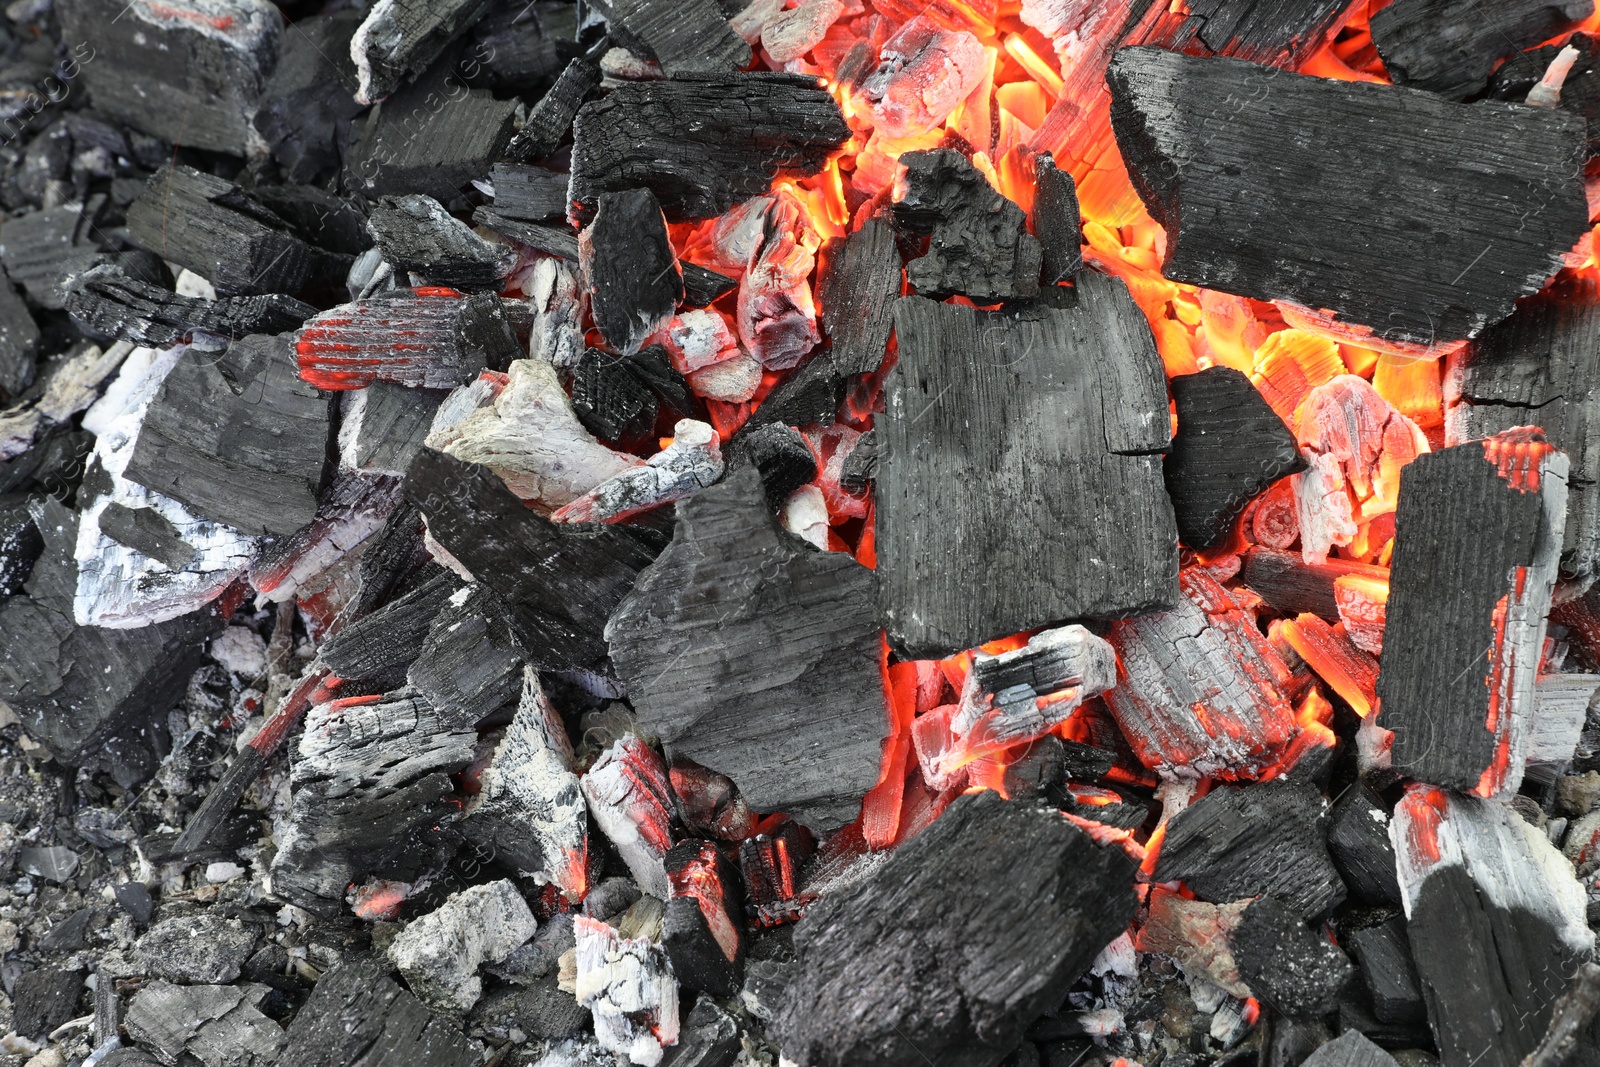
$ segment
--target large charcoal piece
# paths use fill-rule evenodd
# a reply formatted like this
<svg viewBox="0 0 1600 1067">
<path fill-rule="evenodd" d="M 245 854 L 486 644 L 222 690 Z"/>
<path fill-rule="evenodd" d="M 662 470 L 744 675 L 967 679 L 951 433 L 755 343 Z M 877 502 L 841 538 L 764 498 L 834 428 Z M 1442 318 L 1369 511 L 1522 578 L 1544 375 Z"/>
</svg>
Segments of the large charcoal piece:
<svg viewBox="0 0 1600 1067">
<path fill-rule="evenodd" d="M 1560 566 L 1564 576 L 1588 576 L 1600 561 L 1600 410 L 1600 296 L 1591 282 L 1560 286 L 1520 305 L 1516 313 L 1449 358 L 1445 379 L 1447 442 L 1453 444 L 1488 437 L 1520 425 L 1538 424 L 1552 444 L 1566 452 L 1569 460 L 1567 514 Z"/>
<path fill-rule="evenodd" d="M 658 201 L 648 188 L 600 195 L 593 220 L 579 237 L 580 264 L 590 292 L 590 306 L 595 325 L 610 348 L 630 356 L 671 317 L 684 295 L 683 279 Z"/>
<path fill-rule="evenodd" d="M 1376 692 L 1382 703 L 1381 724 L 1393 732 L 1392 768 L 1409 777 L 1486 796 L 1516 788 L 1522 777 L 1526 736 L 1534 708 L 1536 678 L 1560 551 L 1567 493 L 1567 457 L 1547 444 L 1538 431 L 1514 430 L 1487 440 L 1470 442 L 1419 457 L 1402 470 L 1381 667 Z"/>
<path fill-rule="evenodd" d="M 902 269 L 893 228 L 884 220 L 870 219 L 858 230 L 844 238 L 833 239 L 824 247 L 817 296 L 820 303 L 823 331 L 830 344 L 830 355 L 839 373 L 846 375 L 869 373 L 881 367 L 893 322 L 893 306 L 902 289 Z"/>
<path fill-rule="evenodd" d="M 606 17 L 610 34 L 631 51 L 656 61 L 667 74 L 690 73 L 731 73 L 748 65 L 751 58 L 751 47 L 735 33 L 715 0 L 600 0 L 595 5 Z"/>
<path fill-rule="evenodd" d="M 1329 816 L 1327 841 L 1330 853 L 1346 884 L 1355 896 L 1370 904 L 1399 904 L 1401 899 L 1395 872 L 1394 850 L 1388 838 L 1389 810 L 1365 782 L 1358 781 L 1347 788 L 1334 804 Z"/>
<path fill-rule="evenodd" d="M 1251 500 L 1279 479 L 1306 468 L 1293 434 L 1242 372 L 1219 365 L 1195 374 L 1177 376 L 1169 382 L 1178 415 L 1178 428 L 1164 466 L 1166 485 L 1174 506 L 1180 539 L 1189 547 L 1202 550 L 1215 548 L 1227 541 L 1240 514 Z"/>
<path fill-rule="evenodd" d="M 409 668 L 407 680 L 444 713 L 457 720 L 475 725 L 517 699 L 523 685 L 523 662 L 514 642 L 480 590 L 474 589 L 464 595 L 456 595 L 437 613 L 417 656 Z"/>
<path fill-rule="evenodd" d="M 1512 312 L 1515 300 L 1540 288 L 1588 226 L 1581 177 L 1585 151 L 1583 120 L 1557 110 L 1488 102 L 1465 108 L 1419 90 L 1295 75 L 1233 59 L 1204 59 L 1144 46 L 1120 50 L 1111 65 L 1112 125 L 1137 191 L 1168 236 L 1163 274 L 1173 280 L 1331 313 L 1352 326 L 1370 328 L 1381 340 L 1425 345 L 1472 336 Z"/>
<path fill-rule="evenodd" d="M 611 613 L 630 590 L 638 573 L 652 561 L 653 554 L 638 537 L 618 526 L 594 531 L 557 526 L 528 509 L 488 467 L 462 461 L 426 448 L 414 460 L 405 482 L 406 496 L 425 516 L 430 534 L 477 580 L 485 599 L 493 605 L 534 665 L 547 670 L 595 666 L 608 655 L 602 632 Z"/>
<path fill-rule="evenodd" d="M 1284 778 L 1260 785 L 1219 787 L 1175 816 L 1168 825 L 1153 876 L 1156 881 L 1182 880 L 1202 899 L 1221 904 L 1258 895 L 1273 895 L 1303 918 L 1320 916 L 1344 899 L 1345 889 L 1323 843 L 1324 800 L 1314 786 Z"/>
<path fill-rule="evenodd" d="M 912 297 L 900 300 L 895 314 L 900 357 L 886 384 L 886 412 L 878 418 L 877 541 L 880 604 L 892 644 L 905 655 L 942 656 L 1009 634 L 1067 619 L 1116 616 L 1171 607 L 1177 602 L 1177 537 L 1172 508 L 1162 484 L 1160 455 L 1170 443 L 1166 389 L 1156 349 L 1145 321 L 1121 281 L 1087 272 L 1078 278 L 1078 306 L 1069 310 L 984 311 Z"/>
<path fill-rule="evenodd" d="M 209 280 L 220 295 L 275 293 L 297 294 L 309 281 L 342 279 L 341 259 L 311 247 L 290 231 L 288 224 L 229 182 L 178 163 L 161 168 L 127 211 L 128 236 L 137 244 Z"/>
<path fill-rule="evenodd" d="M 1496 63 L 1574 28 L 1594 12 L 1594 0 L 1498 0 L 1486 5 L 1465 5 L 1456 0 L 1396 0 L 1371 16 L 1371 38 L 1395 84 L 1431 91 L 1453 100 L 1462 100 L 1484 88 Z"/>
<path fill-rule="evenodd" d="M 471 181 L 485 177 L 493 163 L 500 160 L 515 133 L 515 122 L 522 105 L 516 100 L 497 100 L 486 90 L 461 91 L 460 80 L 451 78 L 459 64 L 442 64 L 385 99 L 361 121 L 345 159 L 345 182 L 371 199 L 386 195 L 426 194 L 446 204 L 471 189 Z"/>
<path fill-rule="evenodd" d="M 204 640 L 223 625 L 223 619 L 209 609 L 134 630 L 74 625 L 73 612 L 78 570 L 74 557 L 78 523 L 75 515 L 53 500 L 46 500 L 36 515 L 45 548 L 25 586 L 27 595 L 12 596 L 0 605 L 0 699 L 12 707 L 31 736 L 46 746 L 57 759 L 72 766 L 102 756 L 117 767 L 138 768 L 149 758 L 153 726 L 175 703 L 200 659 Z"/>
<path fill-rule="evenodd" d="M 782 533 L 772 518 L 758 471 L 746 466 L 717 486 L 679 504 L 674 541 L 641 576 L 606 628 L 611 654 L 644 730 L 661 738 L 670 757 L 685 757 L 731 778 L 757 812 L 785 811 L 818 828 L 833 828 L 854 818 L 862 795 L 878 780 L 881 745 L 889 727 L 879 673 L 873 573 L 842 553 L 817 552 Z"/>
<path fill-rule="evenodd" d="M 1594 948 L 1594 934 L 1585 923 L 1585 892 L 1570 866 L 1540 830 L 1525 822 L 1509 805 L 1452 794 L 1427 786 L 1413 786 L 1397 807 L 1391 828 L 1408 918 L 1408 934 L 1442 1067 L 1517 1067 L 1538 1044 L 1550 1020 L 1553 1003 L 1566 988 L 1574 969 Z"/>
<path fill-rule="evenodd" d="M 936 298 L 960 294 L 980 304 L 1037 295 L 1043 254 L 1038 238 L 1027 232 L 1024 212 L 994 189 L 970 161 L 954 149 L 907 152 L 899 158 L 905 170 L 904 196 L 894 204 L 894 220 L 904 231 L 929 237 L 927 253 L 909 263 L 905 272 L 911 289 L 919 295 Z"/>
<path fill-rule="evenodd" d="M 468 1067 L 481 1061 L 481 1055 L 450 1020 L 437 1016 L 392 978 L 388 965 L 353 952 L 321 978 L 287 1030 L 286 1046 L 277 1061 L 278 1067 L 446 1067 Z"/>
<path fill-rule="evenodd" d="M 355 97 L 362 103 L 371 103 L 386 97 L 405 81 L 423 72 L 451 41 L 473 24 L 488 8 L 492 0 L 379 0 L 370 10 L 350 42 L 349 50 L 359 79 Z"/>
<path fill-rule="evenodd" d="M 290 534 L 314 518 L 324 475 L 332 415 L 330 401 L 298 376 L 292 344 L 284 337 L 257 335 L 232 343 L 220 360 L 191 349 L 173 368 L 149 407 L 125 477 L 180 502 L 197 516 L 219 522 L 248 534 Z"/>
<path fill-rule="evenodd" d="M 1191 0 L 1186 6 L 1188 14 L 1171 42 L 1160 42 L 1193 54 L 1197 43 L 1210 52 L 1293 69 L 1321 46 L 1344 19 L 1349 5 L 1340 0 Z"/>
<path fill-rule="evenodd" d="M 337 136 L 363 108 L 354 98 L 357 85 L 355 70 L 350 54 L 350 39 L 363 18 L 360 11 L 347 9 L 297 20 L 285 36 L 279 61 L 265 87 L 253 122 L 291 182 L 307 182 L 338 162 Z"/>
<path fill-rule="evenodd" d="M 1019 1042 L 1027 1025 L 1049 1008 L 1134 915 L 1133 864 L 1115 847 L 1101 847 L 1057 813 L 986 793 L 962 796 L 930 827 L 894 852 L 874 876 L 822 900 L 795 931 L 800 962 L 770 1031 L 788 1058 L 808 1067 L 872 1064 L 878 1067 L 926 1067 L 928 1063 L 982 1067 L 998 1064 Z"/>
<path fill-rule="evenodd" d="M 96 111 L 171 143 L 243 156 L 260 142 L 251 120 L 278 55 L 284 19 L 275 6 L 262 0 L 68 0 L 59 7 L 64 41 L 71 41 Z"/>
<path fill-rule="evenodd" d="M 683 75 L 667 81 L 627 83 L 581 108 L 575 120 L 571 167 L 571 198 L 585 215 L 593 210 L 599 194 L 644 186 L 654 191 L 669 219 L 710 218 L 768 190 L 774 176 L 814 174 L 851 133 L 834 101 L 814 78 L 802 75 L 749 73 L 726 75 Z"/>
<path fill-rule="evenodd" d="M 320 646 L 319 659 L 337 677 L 350 680 L 373 681 L 387 688 L 405 678 L 412 663 L 417 660 L 436 620 L 453 604 L 462 588 L 458 577 L 435 566 L 430 576 L 418 581 L 411 590 L 345 626 Z M 465 726 L 476 725 L 476 719 L 453 708 L 440 709 L 445 720 Z"/>
<path fill-rule="evenodd" d="M 180 295 L 127 276 L 110 264 L 92 269 L 67 285 L 66 309 L 89 335 L 134 341 L 139 344 L 165 348 L 187 339 L 196 330 L 222 338 L 237 339 L 252 334 L 273 334 L 297 328 L 317 311 L 310 305 L 282 294 L 224 297 L 214 301 Z"/>
</svg>

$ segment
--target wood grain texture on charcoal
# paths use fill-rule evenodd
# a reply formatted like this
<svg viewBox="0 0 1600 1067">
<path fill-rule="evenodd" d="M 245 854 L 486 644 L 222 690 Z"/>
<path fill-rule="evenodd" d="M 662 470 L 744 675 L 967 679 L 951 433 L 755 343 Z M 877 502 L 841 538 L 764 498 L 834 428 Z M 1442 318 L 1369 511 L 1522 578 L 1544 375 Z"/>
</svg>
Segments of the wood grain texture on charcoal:
<svg viewBox="0 0 1600 1067">
<path fill-rule="evenodd" d="M 1497 0 L 1489 4 L 1463 3 L 1458 0 L 1397 0 L 1372 14 L 1370 25 L 1373 42 L 1393 83 L 1430 91 L 1453 100 L 1462 100 L 1484 88 L 1496 63 L 1573 29 L 1594 12 L 1594 0 Z"/>
<path fill-rule="evenodd" d="M 1308 611 L 1331 624 L 1341 621 L 1334 592 L 1334 583 L 1340 576 L 1351 575 L 1383 581 L 1388 581 L 1389 569 L 1331 557 L 1323 564 L 1305 564 L 1300 552 L 1256 546 L 1246 551 L 1240 574 L 1244 585 L 1262 597 L 1276 614 L 1292 617 Z"/>
<path fill-rule="evenodd" d="M 870 373 L 881 366 L 893 324 L 893 305 L 901 293 L 903 272 L 892 226 L 881 219 L 871 219 L 845 238 L 834 238 L 823 248 L 817 293 L 824 335 L 828 340 L 834 365 L 844 375 Z"/>
<path fill-rule="evenodd" d="M 1308 77 L 1224 58 L 1198 58 L 1142 46 L 1119 50 L 1111 66 L 1112 125 L 1135 187 L 1168 238 L 1163 274 L 1173 280 L 1329 312 L 1388 341 L 1427 344 L 1470 337 L 1512 312 L 1515 300 L 1540 288 L 1588 225 L 1580 174 L 1585 156 L 1583 121 L 1560 111 L 1488 102 L 1465 108 L 1421 90 Z"/>
<path fill-rule="evenodd" d="M 404 1062 L 409 1067 L 465 1067 L 479 1061 L 479 1055 L 454 1024 L 434 1014 L 391 977 L 389 964 L 352 952 L 323 976 L 288 1028 L 285 1050 L 278 1061 L 280 1067 L 383 1067 Z"/>
<path fill-rule="evenodd" d="M 1053 285 L 1069 281 L 1082 267 L 1082 236 L 1080 210 L 1075 184 L 1070 173 L 1057 167 L 1050 153 L 1042 152 L 1035 159 L 1036 181 L 1033 220 L 1034 230 L 1043 251 L 1043 283 Z"/>
<path fill-rule="evenodd" d="M 362 20 L 362 12 L 348 9 L 294 21 L 294 29 L 285 35 L 278 62 L 266 84 L 253 121 L 254 129 L 266 140 L 289 181 L 307 182 L 339 162 L 337 136 L 363 108 L 354 98 L 357 80 L 350 52 L 350 40 Z M 339 91 L 330 91 L 330 85 L 338 85 Z"/>
<path fill-rule="evenodd" d="M 77 323 L 90 335 L 131 341 L 163 349 L 186 340 L 197 330 L 225 339 L 240 339 L 252 334 L 274 334 L 295 329 L 317 312 L 313 306 L 281 294 L 224 297 L 214 300 L 182 296 L 126 275 L 108 263 L 75 278 L 65 288 L 65 307 Z"/>
<path fill-rule="evenodd" d="M 655 60 L 668 75 L 683 73 L 732 73 L 748 65 L 751 59 L 751 47 L 736 34 L 714 0 L 597 0 L 595 6 L 605 16 L 610 33 L 629 50 Z"/>
<path fill-rule="evenodd" d="M 1147 41 L 1192 54 L 1203 48 L 1209 52 L 1292 69 L 1314 52 L 1348 16 L 1346 0 L 1192 0 L 1187 4 L 1188 14 L 1170 39 Z"/>
<path fill-rule="evenodd" d="M 581 232 L 578 242 L 582 272 L 588 290 L 591 313 L 596 328 L 612 350 L 630 356 L 671 317 L 684 296 L 684 282 L 659 203 L 648 188 L 600 194 L 592 222 Z"/>
<path fill-rule="evenodd" d="M 405 82 L 422 74 L 456 37 L 473 25 L 491 5 L 491 0 L 386 0 L 373 6 L 355 33 L 350 48 L 358 79 L 355 96 L 362 103 L 372 103 L 387 97 Z"/>
<path fill-rule="evenodd" d="M 1074 618 L 1116 616 L 1170 607 L 1177 601 L 1177 536 L 1170 502 L 1161 481 L 1160 456 L 1169 442 L 1166 393 L 1158 357 L 1146 325 L 1121 281 L 1087 272 L 1078 279 L 1079 303 L 1074 309 L 986 312 L 909 296 L 896 306 L 899 359 L 886 384 L 886 413 L 878 418 L 877 538 L 880 605 L 891 642 L 903 655 L 942 656 L 1018 631 Z"/>
<path fill-rule="evenodd" d="M 782 533 L 771 514 L 758 471 L 746 466 L 720 484 L 678 504 L 675 538 L 618 607 L 606 629 L 611 655 L 645 731 L 661 739 L 670 758 L 685 757 L 730 777 L 757 812 L 785 811 L 818 828 L 833 828 L 855 818 L 861 797 L 876 781 L 888 721 L 877 660 L 879 644 L 872 573 L 845 554 L 817 552 Z"/>
<path fill-rule="evenodd" d="M 601 74 L 598 64 L 583 55 L 571 59 L 553 84 L 530 110 L 527 119 L 506 147 L 505 159 L 513 163 L 529 163 L 554 154 L 572 130 L 574 120 L 579 110 L 601 85 Z M 566 206 L 565 185 L 563 184 L 561 210 L 565 214 Z"/>
</svg>

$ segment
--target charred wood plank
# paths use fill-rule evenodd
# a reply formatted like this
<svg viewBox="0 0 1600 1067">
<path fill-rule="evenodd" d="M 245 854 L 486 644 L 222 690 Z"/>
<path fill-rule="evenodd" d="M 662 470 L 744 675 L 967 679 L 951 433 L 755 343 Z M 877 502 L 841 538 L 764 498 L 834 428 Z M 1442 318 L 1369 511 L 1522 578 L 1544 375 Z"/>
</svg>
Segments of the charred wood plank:
<svg viewBox="0 0 1600 1067">
<path fill-rule="evenodd" d="M 1538 425 L 1552 444 L 1566 452 L 1569 460 L 1567 513 L 1560 568 L 1566 577 L 1589 576 L 1600 561 L 1600 386 L 1600 297 L 1592 283 L 1562 286 L 1522 303 L 1513 315 L 1449 358 L 1445 375 L 1446 441 L 1450 444 L 1490 437 L 1519 425 Z"/>
<path fill-rule="evenodd" d="M 750 198 L 768 192 L 773 177 L 813 175 L 851 134 L 833 98 L 808 76 L 753 73 L 716 76 L 680 76 L 672 80 L 625 84 L 579 110 L 574 125 L 571 197 L 578 212 L 587 218 L 601 193 L 643 186 L 653 191 L 670 221 L 713 217 Z"/>
<path fill-rule="evenodd" d="M 679 504 L 675 538 L 619 606 L 605 629 L 612 657 L 644 729 L 661 738 L 670 757 L 685 757 L 731 778 L 757 812 L 787 812 L 820 829 L 842 825 L 856 815 L 860 798 L 877 780 L 881 745 L 888 726 L 878 669 L 872 573 L 844 554 L 812 552 L 779 532 L 756 472 L 747 466 L 717 486 Z"/>
<path fill-rule="evenodd" d="M 880 869 L 858 885 L 823 898 L 795 931 L 800 967 L 769 1030 L 789 1058 L 818 1067 L 871 1063 L 894 1067 L 915 1067 L 929 1063 L 997 1063 L 1018 1044 L 1025 1030 L 1123 929 L 1133 913 L 1132 865 L 1118 849 L 1100 847 L 1060 815 L 986 793 L 961 797 L 929 828 L 893 852 Z"/>
<path fill-rule="evenodd" d="M 1009 634 L 1066 619 L 1114 616 L 1171 607 L 1176 603 L 1177 540 L 1171 505 L 1160 480 L 1159 456 L 1169 443 L 1165 385 L 1149 330 L 1121 282 L 1095 273 L 1080 278 L 1076 309 L 993 312 L 905 297 L 895 310 L 900 357 L 886 384 L 887 411 L 878 420 L 877 537 L 881 607 L 892 644 L 905 655 L 943 656 Z"/>
<path fill-rule="evenodd" d="M 1279 479 L 1306 468 L 1294 436 L 1241 371 L 1219 365 L 1195 374 L 1176 376 L 1169 383 L 1178 415 L 1178 428 L 1164 465 L 1164 479 L 1173 503 L 1180 540 L 1193 549 L 1208 550 L 1221 546 L 1233 532 L 1235 524 L 1249 502 Z"/>
<path fill-rule="evenodd" d="M 591 312 L 596 328 L 609 346 L 624 355 L 633 355 L 647 339 L 669 320 L 684 296 L 684 282 L 659 203 L 648 188 L 600 194 L 592 221 L 579 236 L 580 265 L 589 294 Z"/>
<path fill-rule="evenodd" d="M 830 240 L 823 250 L 816 297 L 821 305 L 821 321 L 835 367 L 845 376 L 874 372 L 882 363 L 893 324 L 893 306 L 902 289 L 902 269 L 893 228 L 881 219 L 870 219 L 848 237 Z"/>
<path fill-rule="evenodd" d="M 352 134 L 353 141 L 344 160 L 344 183 L 371 199 L 387 195 L 426 194 L 446 204 L 471 189 L 471 182 L 488 174 L 492 164 L 501 159 L 515 132 L 515 121 L 520 104 L 515 100 L 497 100 L 485 90 L 473 90 L 461 95 L 459 83 L 445 84 L 445 78 L 431 73 L 379 103 Z M 438 99 L 449 92 L 449 104 L 440 107 Z"/>
<path fill-rule="evenodd" d="M 929 237 L 927 253 L 907 264 L 906 276 L 912 292 L 937 299 L 959 294 L 981 304 L 1037 295 L 1043 255 L 1039 240 L 1026 231 L 1026 216 L 1019 207 L 996 191 L 970 161 L 954 148 L 907 152 L 899 158 L 905 170 L 904 195 L 893 204 L 895 222 L 902 230 Z"/>
<path fill-rule="evenodd" d="M 1163 273 L 1174 280 L 1332 313 L 1342 322 L 1385 341 L 1425 346 L 1475 335 L 1510 313 L 1516 299 L 1540 288 L 1588 224 L 1579 176 L 1584 157 L 1582 120 L 1551 110 L 1488 102 L 1467 109 L 1419 90 L 1294 75 L 1232 59 L 1201 59 L 1147 47 L 1122 49 L 1111 64 L 1112 125 L 1139 195 L 1169 235 Z M 1240 110 L 1240 99 L 1270 100 L 1270 105 Z"/>
<path fill-rule="evenodd" d="M 469 298 L 447 287 L 426 286 L 414 289 L 400 288 L 329 309 L 312 318 L 294 333 L 294 345 L 301 376 L 309 383 L 326 390 L 352 390 L 383 380 L 414 388 L 449 389 L 472 380 L 485 369 L 492 350 L 484 342 L 494 335 L 491 328 L 505 325 L 504 313 L 483 304 L 499 300 L 494 294 L 482 293 Z"/>
<path fill-rule="evenodd" d="M 564 218 L 567 200 L 568 175 L 528 164 L 503 162 L 495 164 L 490 173 L 490 180 L 494 190 L 493 209 L 497 214 L 514 220 L 536 222 Z"/>
<path fill-rule="evenodd" d="M 1522 777 L 1527 724 L 1534 711 L 1536 676 L 1559 558 L 1566 503 L 1568 460 L 1535 430 L 1517 430 L 1417 457 L 1401 474 L 1382 666 L 1377 681 L 1383 727 L 1394 732 L 1393 769 L 1410 777 L 1486 796 L 1515 789 Z"/>
<path fill-rule="evenodd" d="M 1333 586 L 1339 578 L 1349 575 L 1387 582 L 1389 569 L 1331 557 L 1323 564 L 1307 564 L 1299 552 L 1257 546 L 1245 553 L 1240 576 L 1245 585 L 1264 599 L 1275 613 L 1290 617 L 1309 612 L 1332 624 L 1341 620 Z"/>
<path fill-rule="evenodd" d="M 62 310 L 65 297 L 61 284 L 66 277 L 86 270 L 110 258 L 102 249 L 99 229 L 92 221 L 105 204 L 105 197 L 91 197 L 84 203 L 72 203 L 24 214 L 8 221 L 0 259 L 9 278 L 22 289 L 29 302 L 48 310 Z"/>
<path fill-rule="evenodd" d="M 1450 0 L 1398 0 L 1374 13 L 1370 24 L 1372 40 L 1394 84 L 1430 91 L 1453 100 L 1461 100 L 1483 90 L 1496 63 L 1571 30 L 1594 12 L 1594 0 L 1502 0 L 1486 8 L 1465 7 Z"/>
</svg>

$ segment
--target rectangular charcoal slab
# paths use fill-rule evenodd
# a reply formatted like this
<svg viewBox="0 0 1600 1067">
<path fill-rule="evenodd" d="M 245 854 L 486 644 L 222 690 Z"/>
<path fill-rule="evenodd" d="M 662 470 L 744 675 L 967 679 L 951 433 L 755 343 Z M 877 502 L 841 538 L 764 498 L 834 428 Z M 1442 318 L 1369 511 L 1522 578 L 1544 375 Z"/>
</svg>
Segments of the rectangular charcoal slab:
<svg viewBox="0 0 1600 1067">
<path fill-rule="evenodd" d="M 1569 455 L 1567 519 L 1563 538 L 1561 572 L 1565 577 L 1591 574 L 1600 558 L 1600 365 L 1600 297 L 1591 283 L 1561 286 L 1524 303 L 1514 314 L 1450 357 L 1445 373 L 1446 441 L 1452 444 L 1488 437 L 1518 425 L 1539 425 L 1550 441 Z"/>
<path fill-rule="evenodd" d="M 882 219 L 871 219 L 847 237 L 830 240 L 824 250 L 817 285 L 823 331 L 829 342 L 833 362 L 841 374 L 850 375 L 874 372 L 881 366 L 893 325 L 894 306 L 903 288 L 903 271 L 892 225 Z"/>
<path fill-rule="evenodd" d="M 1111 66 L 1112 126 L 1135 187 L 1168 238 L 1163 274 L 1173 280 L 1335 313 L 1342 322 L 1370 328 L 1384 340 L 1425 345 L 1473 336 L 1512 312 L 1515 300 L 1540 288 L 1588 225 L 1581 175 L 1585 154 L 1583 121 L 1555 110 L 1483 101 L 1467 108 L 1416 89 L 1300 76 L 1234 59 L 1183 56 L 1156 47 L 1120 49 Z"/>
<path fill-rule="evenodd" d="M 1169 443 L 1166 388 L 1149 329 L 1121 281 L 1087 272 L 1078 281 L 1079 305 L 1074 309 L 987 312 L 908 296 L 896 308 L 899 360 L 886 382 L 886 412 L 878 418 L 877 543 L 881 611 L 896 651 L 919 658 L 943 656 L 1012 633 L 1069 619 L 1118 616 L 1170 607 L 1177 601 L 1177 536 L 1171 503 L 1163 486 L 1160 455 Z"/>
<path fill-rule="evenodd" d="M 829 154 L 851 135 L 834 99 L 811 76 L 751 73 L 722 75 L 683 75 L 668 81 L 626 83 L 580 109 L 574 122 L 570 198 L 585 217 L 600 193 L 642 186 L 653 190 L 669 220 L 711 218 L 750 198 L 767 192 L 774 176 L 806 176 L 820 171 Z"/>
<path fill-rule="evenodd" d="M 1401 472 L 1383 651 L 1376 692 L 1382 703 L 1378 724 L 1394 733 L 1392 768 L 1405 776 L 1485 796 L 1516 787 L 1521 779 L 1527 720 L 1534 712 L 1536 675 L 1558 563 L 1566 500 L 1567 457 L 1539 441 L 1509 434 L 1421 455 Z"/>
</svg>

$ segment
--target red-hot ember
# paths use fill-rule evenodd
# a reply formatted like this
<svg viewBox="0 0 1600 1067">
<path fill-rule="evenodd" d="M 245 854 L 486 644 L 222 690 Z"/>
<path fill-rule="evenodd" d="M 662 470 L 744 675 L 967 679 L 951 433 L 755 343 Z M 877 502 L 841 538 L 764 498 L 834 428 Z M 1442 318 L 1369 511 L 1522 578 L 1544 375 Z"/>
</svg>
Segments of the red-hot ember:
<svg viewBox="0 0 1600 1067">
<path fill-rule="evenodd" d="M 719 872 L 724 865 L 716 844 L 709 842 L 700 842 L 696 857 L 668 869 L 668 876 L 672 898 L 694 898 L 714 938 L 728 960 L 735 960 L 740 947 L 740 933 L 730 922 L 725 901 L 729 892 Z"/>
<path fill-rule="evenodd" d="M 739 864 L 748 895 L 749 909 L 756 922 L 763 926 L 774 926 L 793 921 L 803 914 L 805 903 L 800 894 L 800 872 L 816 849 L 808 831 L 798 823 L 786 821 L 769 833 L 760 834 L 744 842 L 740 847 Z"/>
<path fill-rule="evenodd" d="M 1520 492 L 1536 492 L 1540 489 L 1541 465 L 1546 457 L 1557 450 L 1546 438 L 1542 429 L 1531 425 L 1511 429 L 1484 440 L 1483 444 L 1486 460 L 1495 466 L 1499 476 Z"/>
</svg>

